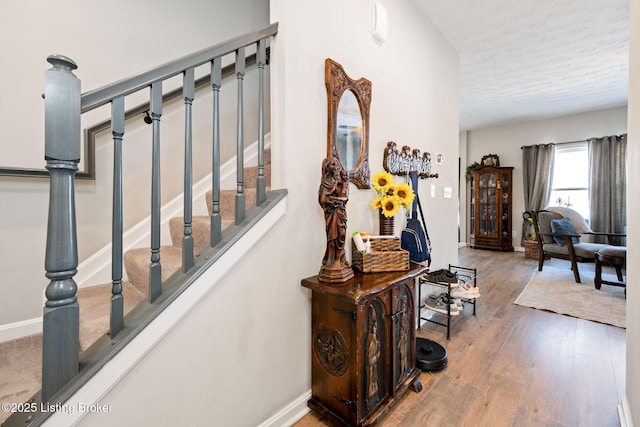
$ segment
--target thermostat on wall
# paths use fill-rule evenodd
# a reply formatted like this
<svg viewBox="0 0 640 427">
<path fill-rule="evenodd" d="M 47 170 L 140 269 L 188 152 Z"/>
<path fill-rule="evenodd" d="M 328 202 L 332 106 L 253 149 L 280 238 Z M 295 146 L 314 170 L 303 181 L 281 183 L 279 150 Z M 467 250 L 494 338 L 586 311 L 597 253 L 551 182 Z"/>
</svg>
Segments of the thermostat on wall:
<svg viewBox="0 0 640 427">
<path fill-rule="evenodd" d="M 386 41 L 387 37 L 388 29 L 388 21 L 387 12 L 384 6 L 378 1 L 373 1 L 371 9 L 372 35 L 377 42 L 382 42 Z"/>
</svg>

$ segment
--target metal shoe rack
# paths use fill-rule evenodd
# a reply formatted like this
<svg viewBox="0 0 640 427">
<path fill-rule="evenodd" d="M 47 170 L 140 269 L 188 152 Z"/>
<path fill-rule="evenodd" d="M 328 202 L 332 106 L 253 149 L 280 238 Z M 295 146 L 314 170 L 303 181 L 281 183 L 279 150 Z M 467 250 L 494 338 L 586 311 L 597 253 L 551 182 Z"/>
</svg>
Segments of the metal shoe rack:
<svg viewBox="0 0 640 427">
<path fill-rule="evenodd" d="M 447 327 L 447 339 L 450 339 L 450 334 L 451 308 L 450 303 L 447 307 L 447 314 L 440 313 L 432 310 L 424 303 L 422 301 L 422 285 L 427 284 L 447 289 L 448 301 L 452 302 L 451 291 L 452 287 L 450 283 L 446 283 L 432 282 L 427 280 L 421 276 L 419 279 L 418 290 L 418 300 L 420 304 L 418 324 L 418 329 L 421 328 L 421 320 Z M 477 269 L 453 265 L 449 264 L 448 269 L 450 272 L 457 273 L 458 277 L 466 283 L 473 283 L 473 288 L 477 287 Z M 422 309 L 426 309 L 432 311 L 437 316 L 446 316 L 446 323 L 427 317 L 422 317 Z M 463 302 L 473 306 L 473 315 L 476 315 L 476 298 L 469 299 L 461 298 Z"/>
</svg>

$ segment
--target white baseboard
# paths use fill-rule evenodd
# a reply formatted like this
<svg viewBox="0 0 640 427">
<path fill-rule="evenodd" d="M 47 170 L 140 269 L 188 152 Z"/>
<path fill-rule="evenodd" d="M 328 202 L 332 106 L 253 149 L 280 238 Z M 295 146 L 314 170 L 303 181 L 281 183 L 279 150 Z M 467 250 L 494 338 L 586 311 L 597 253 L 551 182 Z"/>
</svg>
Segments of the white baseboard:
<svg viewBox="0 0 640 427">
<path fill-rule="evenodd" d="M 462 248 L 467 246 L 467 243 L 465 242 L 458 242 L 458 248 Z"/>
<path fill-rule="evenodd" d="M 311 389 L 287 405 L 275 414 L 257 426 L 260 427 L 287 427 L 291 426 L 311 411 L 310 410 L 307 405 L 307 401 L 311 398 Z"/>
<path fill-rule="evenodd" d="M 621 398 L 621 402 L 618 406 L 618 413 L 621 427 L 633 427 L 634 425 L 631 412 L 629 407 L 629 403 L 626 394 Z"/>
<path fill-rule="evenodd" d="M 0 343 L 6 342 L 36 334 L 42 333 L 42 317 L 36 318 L 4 325 L 0 325 Z"/>
</svg>

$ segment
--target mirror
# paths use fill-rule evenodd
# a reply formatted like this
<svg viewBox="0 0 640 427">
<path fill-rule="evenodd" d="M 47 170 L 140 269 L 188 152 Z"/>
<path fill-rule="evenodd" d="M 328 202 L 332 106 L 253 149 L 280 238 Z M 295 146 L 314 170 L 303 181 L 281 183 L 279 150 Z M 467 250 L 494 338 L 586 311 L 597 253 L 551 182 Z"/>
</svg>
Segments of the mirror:
<svg viewBox="0 0 640 427">
<path fill-rule="evenodd" d="M 346 73 L 340 64 L 330 59 L 325 60 L 325 80 L 328 98 L 328 133 L 327 156 L 336 156 L 348 172 L 350 181 L 354 183 L 358 188 L 365 189 L 370 188 L 370 173 L 368 163 L 368 144 L 369 112 L 371 96 L 371 82 L 364 78 L 354 81 Z"/>
<path fill-rule="evenodd" d="M 337 135 L 337 145 L 339 158 L 342 162 L 345 169 L 350 170 L 354 168 L 359 158 L 362 146 L 363 123 L 358 103 L 354 93 L 350 90 L 346 90 L 341 97 L 338 107 L 336 137 Z"/>
</svg>

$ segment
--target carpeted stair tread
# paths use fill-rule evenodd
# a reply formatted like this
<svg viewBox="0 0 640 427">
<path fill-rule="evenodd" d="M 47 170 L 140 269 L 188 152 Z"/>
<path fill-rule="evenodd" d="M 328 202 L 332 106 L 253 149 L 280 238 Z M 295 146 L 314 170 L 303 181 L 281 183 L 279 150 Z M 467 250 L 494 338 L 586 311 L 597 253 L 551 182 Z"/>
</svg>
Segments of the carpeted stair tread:
<svg viewBox="0 0 640 427">
<path fill-rule="evenodd" d="M 148 295 L 149 281 L 149 272 L 151 252 L 149 248 L 135 248 L 127 251 L 124 255 L 124 262 L 129 282 L 145 295 Z M 160 263 L 162 267 L 162 283 L 175 272 L 181 268 L 182 264 L 182 249 L 174 246 L 162 246 L 160 249 Z"/>
<path fill-rule="evenodd" d="M 211 217 L 203 215 L 201 216 L 192 216 L 192 236 L 194 240 L 194 253 L 198 253 L 203 248 L 210 244 Z M 184 217 L 175 217 L 170 219 L 169 225 L 173 246 L 182 248 L 184 232 Z M 222 219 L 222 228 L 223 230 L 235 221 L 232 219 Z"/>
<path fill-rule="evenodd" d="M 80 350 L 84 351 L 98 339 L 109 331 L 110 327 L 110 313 L 112 290 L 112 283 L 82 288 L 78 289 L 77 296 L 79 301 L 80 313 Z M 141 302 L 146 299 L 146 295 L 141 292 L 129 282 L 123 282 L 124 315 Z"/>
<path fill-rule="evenodd" d="M 42 357 L 42 333 L 2 343 L 0 354 L 0 402 L 27 402 L 41 387 Z M 108 332 L 110 321 L 111 283 L 102 285 L 79 288 L 77 294 L 80 311 L 80 352 L 84 351 L 99 338 Z M 147 297 L 128 283 L 123 282 L 124 310 L 125 314 Z M 0 423 L 5 421 L 12 413 L 0 411 Z"/>
<path fill-rule="evenodd" d="M 221 190 L 220 199 L 220 214 L 224 220 L 227 219 L 233 220 L 235 217 L 235 203 L 236 189 L 231 190 Z M 245 188 L 243 193 L 245 197 L 245 208 L 248 209 L 256 205 L 257 193 L 256 188 Z M 207 192 L 205 197 L 206 199 L 207 209 L 210 216 L 212 213 L 212 191 Z M 265 191 L 271 191 L 268 186 Z"/>
<path fill-rule="evenodd" d="M 28 401 L 41 387 L 42 357 L 42 333 L 2 343 L 0 354 L 0 403 L 18 403 Z M 0 423 L 2 423 L 11 415 L 11 411 L 0 411 Z"/>
</svg>

